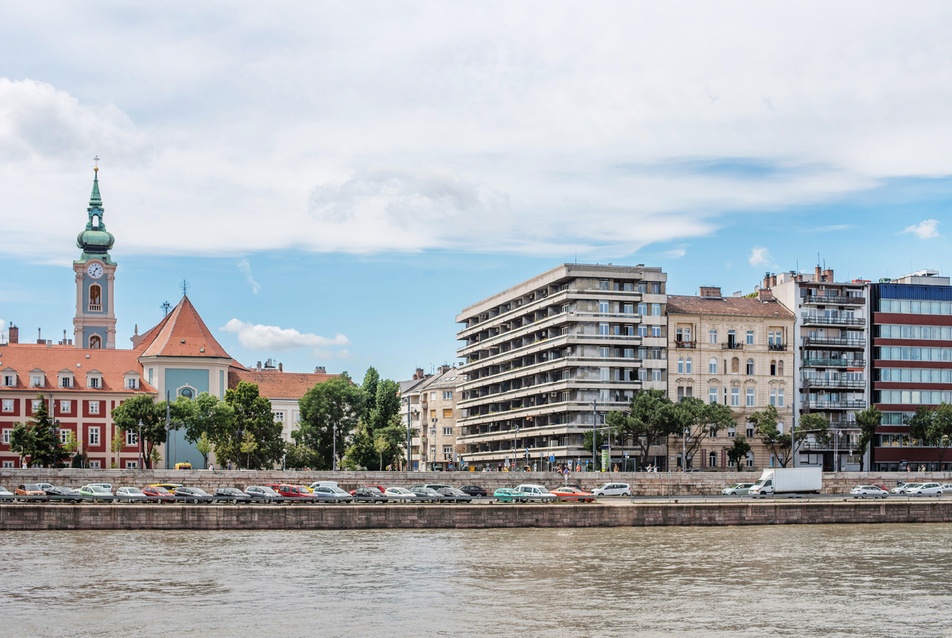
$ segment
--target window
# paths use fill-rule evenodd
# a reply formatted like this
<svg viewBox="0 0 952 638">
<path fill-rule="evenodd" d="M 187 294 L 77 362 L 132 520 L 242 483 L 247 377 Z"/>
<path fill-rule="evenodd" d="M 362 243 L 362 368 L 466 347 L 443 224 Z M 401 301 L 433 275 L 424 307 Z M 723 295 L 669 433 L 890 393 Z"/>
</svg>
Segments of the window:
<svg viewBox="0 0 952 638">
<path fill-rule="evenodd" d="M 14 400 L 10 399 L 2 399 L 2 412 L 14 412 Z"/>
<path fill-rule="evenodd" d="M 444 408 L 443 411 L 443 418 L 453 418 L 453 412 L 452 408 Z"/>
<path fill-rule="evenodd" d="M 775 388 L 771 388 L 769 391 L 769 405 L 773 406 L 777 406 L 776 399 L 776 394 L 777 392 Z"/>
<path fill-rule="evenodd" d="M 739 372 L 739 360 L 737 357 L 733 357 L 731 363 L 731 373 L 734 374 L 738 374 Z"/>
<path fill-rule="evenodd" d="M 14 387 L 16 384 L 16 379 L 15 375 L 3 375 L 3 387 Z"/>
<path fill-rule="evenodd" d="M 274 421 L 278 423 L 283 423 L 284 421 L 285 415 L 283 411 L 281 412 L 275 412 L 274 415 Z"/>
<path fill-rule="evenodd" d="M 653 369 L 652 372 L 652 380 L 655 381 L 662 381 L 663 379 L 663 371 L 660 369 Z"/>
<path fill-rule="evenodd" d="M 58 431 L 60 443 L 65 444 L 69 443 L 71 439 L 71 430 L 67 429 L 59 429 Z"/>
<path fill-rule="evenodd" d="M 754 466 L 754 456 L 753 452 L 748 452 L 746 462 L 746 467 L 751 468 L 755 467 Z"/>
<path fill-rule="evenodd" d="M 446 436 L 452 436 L 453 432 L 453 431 L 452 427 L 444 427 L 443 430 L 443 435 Z"/>
<path fill-rule="evenodd" d="M 100 443 L 100 427 L 89 427 L 89 446 L 98 446 Z"/>
<path fill-rule="evenodd" d="M 648 370 L 644 368 L 640 368 L 639 370 L 638 368 L 638 380 L 644 382 L 648 380 Z"/>
<path fill-rule="evenodd" d="M 431 419 L 435 419 L 436 417 L 436 411 L 435 409 L 431 409 L 429 412 L 429 415 Z"/>
<path fill-rule="evenodd" d="M 600 279 L 598 283 L 598 289 L 601 290 L 610 290 L 610 284 L 608 279 Z"/>
<path fill-rule="evenodd" d="M 754 437 L 754 426 L 748 423 L 746 430 L 746 435 L 748 439 L 749 439 Z"/>
<path fill-rule="evenodd" d="M 777 369 L 776 360 L 771 360 L 770 365 L 770 376 L 776 376 Z"/>
<path fill-rule="evenodd" d="M 186 397 L 184 398 L 191 399 L 194 395 L 194 391 L 190 387 L 186 387 L 179 390 L 179 396 Z"/>
<path fill-rule="evenodd" d="M 729 426 L 727 430 L 727 434 L 728 438 L 735 438 L 736 436 L 736 426 Z"/>
<path fill-rule="evenodd" d="M 660 326 L 652 326 L 651 329 L 651 336 L 654 337 L 662 337 L 662 327 Z"/>
<path fill-rule="evenodd" d="M 712 374 L 717 374 L 717 362 L 716 358 L 710 358 L 709 361 L 709 373 Z"/>
<path fill-rule="evenodd" d="M 683 374 L 684 372 L 684 360 L 683 358 L 679 358 L 677 364 L 677 370 L 678 374 Z"/>
<path fill-rule="evenodd" d="M 601 359 L 602 358 L 606 358 L 610 357 L 610 348 L 608 347 L 600 347 L 599 350 Z"/>
<path fill-rule="evenodd" d="M 687 374 L 691 374 L 692 372 L 692 361 L 689 357 L 686 361 L 685 368 L 685 373 Z"/>
<path fill-rule="evenodd" d="M 436 401 L 437 397 L 437 393 L 434 391 L 435 392 L 431 392 L 429 398 L 432 401 Z"/>
<path fill-rule="evenodd" d="M 139 380 L 136 378 L 126 378 L 126 389 L 138 389 L 139 385 Z"/>
<path fill-rule="evenodd" d="M 717 468 L 717 455 L 715 451 L 710 451 L 708 457 L 708 467 L 713 468 Z"/>
<path fill-rule="evenodd" d="M 138 443 L 138 436 L 137 432 L 133 431 L 125 431 L 125 444 L 127 447 L 136 446 Z"/>
<path fill-rule="evenodd" d="M 452 400 L 453 396 L 453 391 L 451 390 L 444 390 L 443 393 L 443 401 Z"/>
<path fill-rule="evenodd" d="M 740 403 L 740 388 L 731 388 L 731 394 L 730 405 L 734 407 L 739 407 Z"/>
<path fill-rule="evenodd" d="M 96 415 L 100 414 L 100 401 L 91 401 L 88 403 L 89 409 L 89 413 L 92 415 Z"/>
<path fill-rule="evenodd" d="M 101 337 L 98 335 L 92 335 L 89 340 L 89 349 L 101 349 L 102 345 Z"/>
<path fill-rule="evenodd" d="M 602 367 L 600 370 L 600 381 L 610 381 L 610 368 Z"/>
<path fill-rule="evenodd" d="M 599 335 L 606 336 L 610 334 L 609 329 L 609 324 L 607 323 L 599 323 Z"/>
<path fill-rule="evenodd" d="M 746 388 L 746 407 L 754 407 L 755 403 L 755 388 Z"/>
<path fill-rule="evenodd" d="M 88 387 L 91 389 L 97 389 L 101 387 L 100 378 L 98 377 L 88 377 Z"/>
<path fill-rule="evenodd" d="M 709 390 L 709 403 L 713 404 L 717 403 L 718 395 L 718 389 L 715 387 L 710 387 Z"/>
<path fill-rule="evenodd" d="M 600 300 L 598 303 L 598 311 L 602 314 L 606 314 L 610 312 L 610 302 L 605 300 Z"/>
<path fill-rule="evenodd" d="M 746 373 L 749 377 L 750 376 L 754 375 L 754 363 L 753 359 L 748 359 L 746 363 Z"/>
<path fill-rule="evenodd" d="M 712 344 L 716 344 L 718 343 L 717 338 L 717 330 L 712 328 L 709 332 L 709 343 Z"/>
<path fill-rule="evenodd" d="M 99 460 L 90 460 L 89 463 L 89 469 L 101 469 L 101 461 Z"/>
<path fill-rule="evenodd" d="M 749 329 L 746 333 L 746 344 L 749 345 L 754 345 L 754 331 Z"/>
<path fill-rule="evenodd" d="M 0 440 L 5 445 L 9 445 L 10 441 L 10 437 L 13 429 L 2 429 L 2 437 Z"/>
<path fill-rule="evenodd" d="M 38 399 L 34 399 L 32 400 L 31 401 L 31 413 L 35 413 L 40 409 L 42 401 Z"/>
<path fill-rule="evenodd" d="M 783 360 L 779 360 L 777 364 L 777 372 L 778 376 L 783 376 L 784 372 Z"/>
<path fill-rule="evenodd" d="M 126 460 L 125 463 L 125 469 L 138 469 L 138 461 L 134 460 Z"/>
<path fill-rule="evenodd" d="M 651 286 L 651 290 L 653 294 L 661 294 L 662 290 L 661 289 L 661 284 L 659 283 L 652 283 Z"/>
<path fill-rule="evenodd" d="M 639 325 L 638 328 L 638 336 L 641 337 L 647 337 L 648 335 L 648 327 L 645 325 Z"/>
<path fill-rule="evenodd" d="M 64 376 L 60 378 L 60 388 L 72 388 L 72 376 Z"/>
<path fill-rule="evenodd" d="M 653 303 L 655 304 L 651 304 L 652 308 L 652 315 L 655 316 L 661 316 L 661 304 L 657 303 Z"/>
<path fill-rule="evenodd" d="M 628 348 L 624 349 L 624 357 L 626 358 L 633 359 L 634 357 L 634 349 L 632 348 Z"/>
<path fill-rule="evenodd" d="M 623 305 L 623 310 L 624 314 L 634 314 L 634 304 L 630 303 L 627 303 Z"/>
<path fill-rule="evenodd" d="M 71 413 L 71 402 L 68 400 L 61 400 L 59 409 L 61 413 Z"/>
<path fill-rule="evenodd" d="M 777 407 L 785 407 L 784 388 L 779 388 L 777 391 Z"/>
<path fill-rule="evenodd" d="M 31 387 L 43 387 L 44 383 L 43 382 L 43 376 L 39 375 L 31 376 Z"/>
<path fill-rule="evenodd" d="M 638 314 L 644 316 L 648 314 L 648 305 L 645 303 L 639 303 L 638 306 Z"/>
</svg>

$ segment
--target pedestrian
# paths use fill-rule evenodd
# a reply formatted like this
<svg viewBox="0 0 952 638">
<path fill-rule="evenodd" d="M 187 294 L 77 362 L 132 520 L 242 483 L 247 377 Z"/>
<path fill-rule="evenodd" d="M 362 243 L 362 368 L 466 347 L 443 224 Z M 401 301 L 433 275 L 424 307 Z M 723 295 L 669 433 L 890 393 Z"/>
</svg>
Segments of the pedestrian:
<svg viewBox="0 0 952 638">
<path fill-rule="evenodd" d="M 214 471 L 214 465 L 213 463 L 209 463 L 208 468 L 210 471 Z"/>
</svg>

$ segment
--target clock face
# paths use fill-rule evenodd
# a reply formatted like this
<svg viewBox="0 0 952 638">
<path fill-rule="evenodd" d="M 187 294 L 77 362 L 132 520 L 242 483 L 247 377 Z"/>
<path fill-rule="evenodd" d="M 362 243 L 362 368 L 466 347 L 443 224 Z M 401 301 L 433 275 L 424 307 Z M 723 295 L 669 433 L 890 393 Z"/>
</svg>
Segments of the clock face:
<svg viewBox="0 0 952 638">
<path fill-rule="evenodd" d="M 88 265 L 87 270 L 88 273 L 92 278 L 96 279 L 100 278 L 104 272 L 102 264 L 98 262 L 92 262 Z"/>
</svg>

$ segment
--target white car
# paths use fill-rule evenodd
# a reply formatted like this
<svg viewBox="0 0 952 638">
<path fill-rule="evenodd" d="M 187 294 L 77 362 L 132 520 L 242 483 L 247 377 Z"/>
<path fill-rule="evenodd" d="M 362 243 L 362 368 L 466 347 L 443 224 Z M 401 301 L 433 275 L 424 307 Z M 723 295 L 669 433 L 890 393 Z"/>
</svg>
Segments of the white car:
<svg viewBox="0 0 952 638">
<path fill-rule="evenodd" d="M 929 482 L 907 490 L 907 494 L 913 496 L 941 496 L 943 492 L 941 484 L 937 483 Z"/>
<path fill-rule="evenodd" d="M 630 484 L 624 483 L 606 483 L 591 491 L 597 496 L 631 496 L 631 489 Z"/>
<path fill-rule="evenodd" d="M 383 494 L 389 499 L 396 501 L 408 502 L 416 500 L 416 495 L 408 489 L 400 487 L 388 487 Z"/>
<path fill-rule="evenodd" d="M 861 485 L 855 487 L 850 490 L 850 494 L 855 498 L 865 498 L 868 496 L 875 498 L 886 498 L 889 493 L 881 488 L 871 485 Z"/>
<path fill-rule="evenodd" d="M 0 487 L 0 500 L 13 500 L 16 496 L 6 488 L 1 486 Z"/>
<path fill-rule="evenodd" d="M 559 500 L 557 495 L 550 492 L 547 488 L 542 485 L 534 484 L 521 484 L 513 488 L 517 491 L 526 495 L 530 501 L 553 502 Z"/>
<path fill-rule="evenodd" d="M 904 483 L 906 484 L 899 485 L 889 490 L 889 494 L 907 494 L 909 490 L 913 489 L 923 484 L 919 483 Z"/>
<path fill-rule="evenodd" d="M 116 494 L 117 500 L 125 502 L 147 502 L 147 497 L 138 487 L 121 487 L 117 489 Z"/>
<path fill-rule="evenodd" d="M 753 483 L 736 483 L 725 488 L 721 492 L 722 495 L 730 495 L 734 496 L 747 495 L 749 488 L 753 486 Z"/>
</svg>

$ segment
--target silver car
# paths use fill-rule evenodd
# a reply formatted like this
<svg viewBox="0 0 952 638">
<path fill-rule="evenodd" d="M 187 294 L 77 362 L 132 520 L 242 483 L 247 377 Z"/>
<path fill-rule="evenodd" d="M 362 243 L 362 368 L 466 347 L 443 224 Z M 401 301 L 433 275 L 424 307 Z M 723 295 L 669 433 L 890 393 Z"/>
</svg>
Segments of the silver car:
<svg viewBox="0 0 952 638">
<path fill-rule="evenodd" d="M 929 482 L 918 485 L 915 487 L 908 489 L 906 493 L 911 496 L 941 496 L 943 492 L 942 485 L 935 482 Z"/>
<path fill-rule="evenodd" d="M 121 487 L 116 490 L 116 500 L 123 502 L 147 502 L 147 497 L 138 487 Z"/>
<path fill-rule="evenodd" d="M 735 483 L 723 489 L 720 494 L 734 496 L 747 495 L 750 487 L 752 487 L 754 483 Z"/>
<path fill-rule="evenodd" d="M 923 484 L 920 483 L 911 482 L 899 485 L 889 490 L 889 494 L 907 494 L 909 490 L 913 489 Z"/>
<path fill-rule="evenodd" d="M 889 493 L 881 488 L 871 485 L 861 485 L 855 487 L 850 490 L 850 494 L 855 498 L 865 498 L 868 496 L 875 498 L 886 498 Z"/>
</svg>

